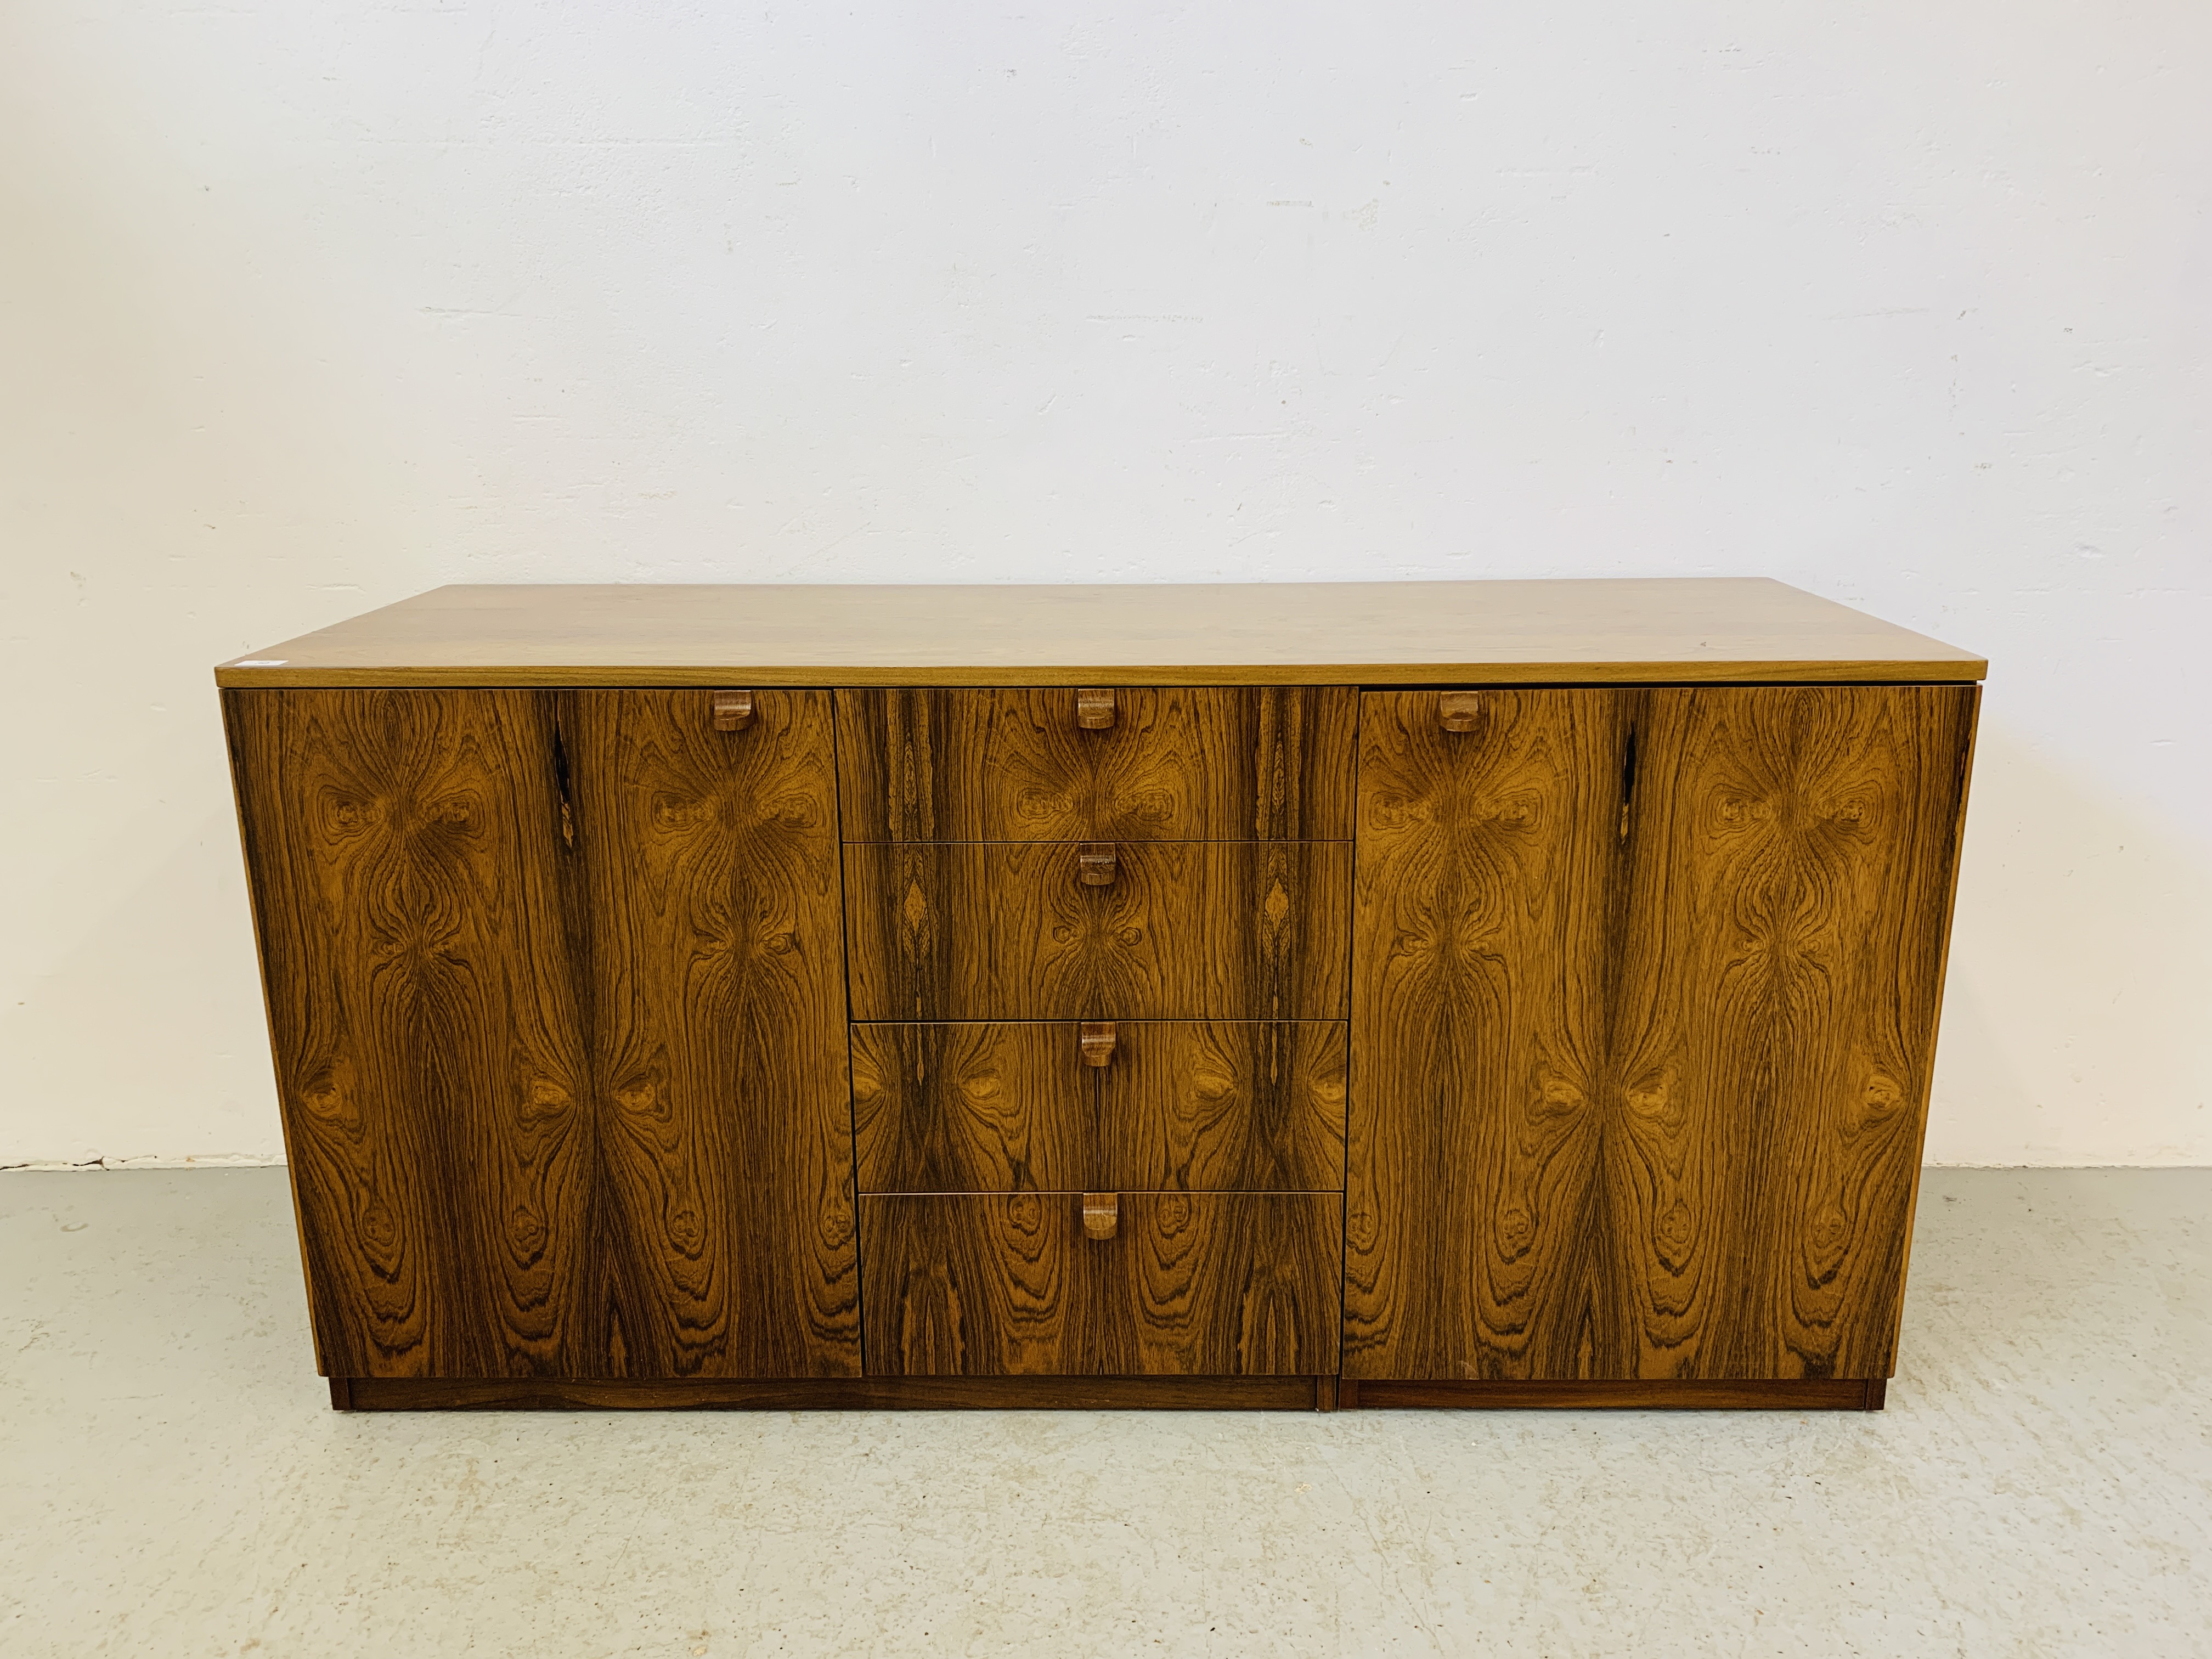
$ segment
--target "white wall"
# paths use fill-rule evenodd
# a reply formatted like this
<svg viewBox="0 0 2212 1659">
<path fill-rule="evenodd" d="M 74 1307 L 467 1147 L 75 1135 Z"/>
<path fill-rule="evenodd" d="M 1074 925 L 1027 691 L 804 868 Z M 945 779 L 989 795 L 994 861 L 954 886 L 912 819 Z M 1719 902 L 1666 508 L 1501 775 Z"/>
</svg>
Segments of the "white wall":
<svg viewBox="0 0 2212 1659">
<path fill-rule="evenodd" d="M 210 664 L 443 580 L 1301 579 L 1768 573 L 1986 653 L 1992 659 L 1929 1150 L 1955 1163 L 2212 1163 L 2212 733 L 2207 733 L 2212 371 L 2212 10 L 2199 3 L 1507 4 L 929 6 L 350 5 L 252 0 L 214 9 L 84 0 L 0 13 L 0 1162 L 271 1155 L 279 1146 Z"/>
</svg>

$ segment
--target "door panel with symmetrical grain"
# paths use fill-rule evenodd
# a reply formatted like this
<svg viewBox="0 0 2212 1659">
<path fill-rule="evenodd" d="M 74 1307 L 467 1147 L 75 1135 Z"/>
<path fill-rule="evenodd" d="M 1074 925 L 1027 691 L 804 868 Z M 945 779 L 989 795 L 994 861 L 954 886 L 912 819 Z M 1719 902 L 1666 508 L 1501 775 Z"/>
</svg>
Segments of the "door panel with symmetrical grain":
<svg viewBox="0 0 2212 1659">
<path fill-rule="evenodd" d="M 224 693 L 264 970 L 278 1089 L 320 1363 L 332 1375 L 394 1376 L 592 1374 L 603 1361 L 607 1335 L 595 1282 L 595 1146 L 589 1069 L 567 927 L 560 785 L 550 706 L 531 691 L 331 690 Z"/>
<path fill-rule="evenodd" d="M 1477 1376 L 1486 1365 L 1571 1376 L 1591 1314 L 1583 1304 L 1606 1276 L 1591 1267 L 1606 1248 L 1592 1097 L 1601 1089 L 1604 990 L 1602 969 L 1627 711 L 1601 692 L 1483 693 L 1484 721 L 1473 732 L 1446 731 L 1435 692 L 1363 696 L 1359 858 L 1354 899 L 1354 993 L 1346 1226 L 1346 1374 L 1366 1376 Z"/>
<path fill-rule="evenodd" d="M 1498 1379 L 1885 1376 L 1893 1350 L 1977 691 L 1968 687 L 1483 691 L 1455 732 L 1432 691 L 1363 697 L 1346 1242 L 1346 1376 Z"/>
<path fill-rule="evenodd" d="M 1885 1377 L 1893 1370 L 1978 689 L 1925 686 L 1655 691 L 1645 695 L 1626 873 L 1627 906 L 1613 991 L 1609 1066 L 1617 1127 L 1613 1197 L 1638 1376 Z"/>
<path fill-rule="evenodd" d="M 718 730 L 706 691 L 644 690 L 557 693 L 573 795 L 589 964 L 586 1009 L 597 1092 L 614 1366 L 626 1375 L 786 1376 L 851 1375 L 859 1371 L 859 1319 L 830 695 L 823 690 L 760 690 L 742 727 Z"/>
<path fill-rule="evenodd" d="M 860 1363 L 829 694 L 763 692 L 744 730 L 717 731 L 708 691 L 328 690 L 225 694 L 319 1356 L 333 1376 L 852 1376 Z"/>
</svg>

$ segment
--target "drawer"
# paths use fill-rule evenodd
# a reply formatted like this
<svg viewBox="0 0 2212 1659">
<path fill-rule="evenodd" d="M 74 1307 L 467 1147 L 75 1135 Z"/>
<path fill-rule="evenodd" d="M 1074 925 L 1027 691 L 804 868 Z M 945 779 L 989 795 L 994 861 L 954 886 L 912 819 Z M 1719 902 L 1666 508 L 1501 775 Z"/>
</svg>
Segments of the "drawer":
<svg viewBox="0 0 2212 1659">
<path fill-rule="evenodd" d="M 1121 1193 L 1113 1237 L 1096 1238 L 1085 1232 L 1084 1195 L 1075 1193 L 877 1195 L 860 1200 L 866 1372 L 881 1376 L 1318 1374 L 1335 1371 L 1340 1343 L 1340 1194 Z"/>
<path fill-rule="evenodd" d="M 1346 840 L 1352 836 L 1357 690 L 1346 687 L 1121 688 L 1087 695 L 1094 726 L 1085 726 L 1077 689 L 841 689 L 836 695 L 843 836 L 848 841 Z"/>
<path fill-rule="evenodd" d="M 844 848 L 845 907 L 852 1018 L 862 1021 L 1106 1018 L 1335 1019 L 1346 1015 L 1352 846 L 1344 842 L 1141 842 L 1098 843 L 855 843 Z"/>
<path fill-rule="evenodd" d="M 1343 1187 L 1347 1028 L 1340 1022 L 1116 1022 L 1091 1036 L 1105 1065 L 1086 1063 L 1077 1023 L 854 1025 L 852 1034 L 852 1082 L 860 1189 L 867 1193 L 980 1193 L 1025 1190 L 1297 1190 Z"/>
</svg>

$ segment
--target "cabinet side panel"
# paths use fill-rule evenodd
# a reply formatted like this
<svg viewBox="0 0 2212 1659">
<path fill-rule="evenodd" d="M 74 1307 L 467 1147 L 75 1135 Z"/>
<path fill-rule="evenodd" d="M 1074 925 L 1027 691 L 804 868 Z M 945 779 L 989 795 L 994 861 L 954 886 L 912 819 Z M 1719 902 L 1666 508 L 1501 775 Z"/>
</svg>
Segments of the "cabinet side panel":
<svg viewBox="0 0 2212 1659">
<path fill-rule="evenodd" d="M 608 1247 L 606 1298 L 616 1322 L 606 1364 L 616 1374 L 640 1376 L 795 1376 L 859 1374 L 858 1286 L 831 699 L 827 690 L 761 690 L 747 727 L 718 732 L 706 690 L 605 690 L 562 694 L 561 731 L 574 779 L 575 848 L 584 872 L 593 1075 L 599 1114 Z"/>
<path fill-rule="evenodd" d="M 1618 695 L 1598 690 L 1483 691 L 1468 729 L 1446 730 L 1437 692 L 1367 693 L 1361 697 L 1346 1248 L 1345 1376 L 1359 1377 L 1499 1378 L 1617 1374 L 1630 1346 L 1602 1188 L 1606 936 L 1617 900 L 1626 713 Z"/>
<path fill-rule="evenodd" d="M 1949 844 L 1942 854 L 1948 866 L 1948 888 L 1942 907 L 1942 933 L 1939 945 L 1935 1019 L 1931 1021 L 1927 1038 L 1930 1098 L 1921 1113 L 1922 1121 L 1912 1158 L 1913 1176 L 1903 1222 L 1907 1245 L 1898 1267 L 1901 1278 L 1909 1273 L 1911 1240 L 1916 1237 L 1917 1216 L 1924 1160 L 1927 1116 L 1932 1107 L 1932 1079 L 1935 1051 L 1938 1043 L 1952 925 L 1955 919 L 1955 903 L 1983 688 L 1977 684 L 1964 688 L 1968 694 L 1964 744 L 1956 754 L 1955 794 L 1950 810 Z M 1899 1332 L 1904 1301 L 1901 1292 L 1894 1300 L 1884 1350 L 1889 1357 L 1886 1367 L 1869 1372 L 1870 1386 L 1878 1389 L 1897 1367 Z"/>
<path fill-rule="evenodd" d="M 1613 1043 L 1618 1123 L 1607 1175 L 1636 1307 L 1640 1376 L 1816 1378 L 1885 1376 L 1890 1369 L 1929 1078 L 1974 690 L 1972 687 L 1735 688 L 1648 693 Z"/>
<path fill-rule="evenodd" d="M 233 705 L 239 794 L 258 923 L 279 1091 L 322 1358 L 333 1374 L 369 1376 L 574 1375 L 599 1346 L 587 1322 L 592 1146 L 574 981 L 563 938 L 557 864 L 561 809 L 544 703 L 529 691 L 361 690 L 246 693 Z"/>
<path fill-rule="evenodd" d="M 218 691 L 244 871 L 255 939 L 257 971 L 263 992 L 265 1025 L 270 1036 L 272 1080 L 281 1089 L 286 1060 L 276 1038 L 276 1018 L 268 956 L 272 940 L 284 923 L 264 911 L 261 873 L 266 861 L 282 865 L 275 853 L 257 846 L 257 826 L 246 806 L 249 788 L 258 792 L 258 769 L 276 749 L 281 697 L 274 691 L 224 690 Z M 279 1104 L 278 1117 L 319 1372 L 333 1377 L 333 1406 L 342 1410 L 343 1363 L 334 1366 L 332 1354 L 343 1323 L 326 1296 L 308 1245 L 307 1215 L 301 1199 L 300 1176 L 306 1164 L 294 1140 L 289 1113 Z M 270 830 L 264 811 L 260 832 Z"/>
</svg>

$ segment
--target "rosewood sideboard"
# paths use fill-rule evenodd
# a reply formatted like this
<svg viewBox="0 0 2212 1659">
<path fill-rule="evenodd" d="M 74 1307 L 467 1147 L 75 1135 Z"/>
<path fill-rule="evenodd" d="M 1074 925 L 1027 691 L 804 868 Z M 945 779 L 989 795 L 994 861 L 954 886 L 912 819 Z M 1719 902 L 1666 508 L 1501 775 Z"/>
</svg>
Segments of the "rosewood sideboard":
<svg viewBox="0 0 2212 1659">
<path fill-rule="evenodd" d="M 458 586 L 439 589 L 218 668 L 318 1362 L 337 1407 L 1582 1405 L 1878 1408 L 1893 1370 L 1983 659 L 1771 580 L 1684 580 L 1161 586 Z"/>
</svg>

